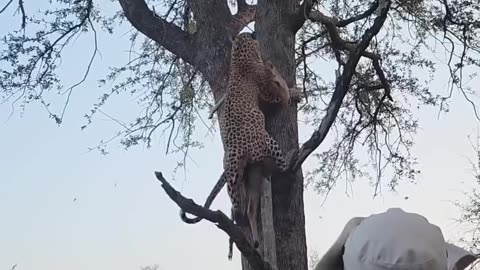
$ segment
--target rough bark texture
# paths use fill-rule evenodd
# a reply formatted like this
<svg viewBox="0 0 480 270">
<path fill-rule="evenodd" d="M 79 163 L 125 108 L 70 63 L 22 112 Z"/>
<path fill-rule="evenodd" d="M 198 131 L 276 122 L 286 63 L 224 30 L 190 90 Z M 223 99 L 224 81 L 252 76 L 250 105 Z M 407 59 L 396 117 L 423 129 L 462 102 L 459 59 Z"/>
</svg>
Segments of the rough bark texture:
<svg viewBox="0 0 480 270">
<path fill-rule="evenodd" d="M 248 181 L 262 181 L 262 193 L 260 201 L 259 217 L 258 218 L 257 226 L 259 234 L 259 244 L 258 251 L 261 255 L 264 261 L 265 261 L 271 265 L 272 269 L 277 270 L 276 247 L 276 240 L 273 221 L 273 212 L 272 197 L 271 182 L 267 178 L 263 178 L 263 164 L 253 164 L 246 167 L 247 173 Z M 242 255 L 241 260 L 243 270 L 253 270 L 253 269 L 248 262 L 246 257 Z M 252 237 L 249 227 L 248 227 L 243 230 L 250 240 Z"/>
<path fill-rule="evenodd" d="M 264 185 L 260 214 L 262 215 L 259 231 L 263 233 L 261 246 L 259 250 L 266 261 L 270 262 L 273 269 L 285 270 L 294 269 L 307 270 L 307 254 L 303 197 L 303 176 L 300 168 L 296 175 L 276 174 L 272 177 L 271 188 L 269 184 Z M 295 30 L 288 14 L 294 14 L 297 7 L 294 1 L 285 0 L 279 1 L 260 0 L 257 4 L 257 8 L 255 30 L 261 45 L 262 57 L 271 61 L 278 69 L 291 88 L 295 83 Z M 298 149 L 298 130 L 296 105 L 292 105 L 287 109 L 279 110 L 273 106 L 265 109 L 267 130 L 277 141 L 286 153 L 293 148 Z M 242 270 L 251 270 L 246 260 L 242 257 Z M 269 237 L 273 231 L 276 239 Z M 273 214 L 267 214 L 273 209 Z M 269 226 L 273 221 L 273 228 Z M 276 253 L 271 254 L 274 249 Z"/>
<path fill-rule="evenodd" d="M 271 264 L 273 269 L 278 269 L 277 265 L 276 250 L 276 240 L 273 221 L 273 206 L 272 197 L 271 182 L 264 181 L 262 187 L 263 191 L 262 196 L 260 202 L 261 214 L 259 230 L 263 236 L 261 240 L 262 245 L 260 246 L 264 260 Z"/>
<path fill-rule="evenodd" d="M 244 1 L 238 1 L 240 8 L 238 14 L 232 16 L 228 11 L 225 1 L 210 0 L 200 1 L 188 1 L 198 24 L 198 31 L 190 35 L 176 26 L 155 15 L 147 6 L 144 0 L 119 0 L 127 18 L 138 30 L 199 70 L 210 84 L 216 103 L 223 95 L 227 84 L 230 59 L 230 37 L 237 34 L 245 24 L 253 20 L 255 13 L 253 7 L 246 5 Z M 307 262 L 303 197 L 303 178 L 300 169 L 295 177 L 277 174 L 272 177 L 272 188 L 263 193 L 268 196 L 262 198 L 262 210 L 270 212 L 273 207 L 273 222 L 272 215 L 264 215 L 264 223 L 274 225 L 259 229 L 261 238 L 266 238 L 259 251 L 265 250 L 269 261 L 277 261 L 278 270 L 307 270 Z M 256 10 L 256 28 L 262 49 L 262 57 L 274 63 L 289 85 L 293 86 L 295 79 L 295 70 L 294 51 L 296 26 L 292 22 L 295 12 L 297 1 L 287 0 L 264 0 L 258 2 Z M 267 108 L 266 113 L 267 130 L 278 142 L 285 152 L 293 148 L 298 148 L 298 134 L 296 106 L 292 105 L 287 109 L 282 110 Z M 223 114 L 223 106 L 219 106 L 218 114 Z M 268 202 L 273 201 L 273 206 Z"/>
<path fill-rule="evenodd" d="M 280 174 L 273 175 L 272 180 L 273 211 L 274 227 L 276 238 L 276 248 L 277 266 L 279 270 L 287 270 L 291 269 L 302 270 L 307 270 L 307 253 L 305 229 L 305 222 L 303 196 L 303 177 L 300 169 L 295 176 Z M 291 88 L 295 83 L 295 33 L 291 26 L 289 14 L 295 14 L 296 1 L 283 0 L 279 1 L 259 0 L 257 6 L 257 13 L 255 26 L 262 49 L 262 57 L 269 60 L 275 65 Z M 276 110 L 272 113 L 266 110 L 266 124 L 268 132 L 276 139 L 282 149 L 286 152 L 294 148 L 298 150 L 298 130 L 296 105 L 293 103 L 288 109 Z"/>
<path fill-rule="evenodd" d="M 214 211 L 196 204 L 193 200 L 186 198 L 171 186 L 163 176 L 161 172 L 155 172 L 156 178 L 162 183 L 162 187 L 170 198 L 182 209 L 187 212 L 206 219 L 217 225 L 217 227 L 227 233 L 236 244 L 239 249 L 245 256 L 252 267 L 252 269 L 259 270 L 274 270 L 268 263 L 264 261 L 261 255 L 253 248 L 245 234 L 240 228 L 241 227 L 235 225 L 225 214 L 218 210 Z"/>
</svg>

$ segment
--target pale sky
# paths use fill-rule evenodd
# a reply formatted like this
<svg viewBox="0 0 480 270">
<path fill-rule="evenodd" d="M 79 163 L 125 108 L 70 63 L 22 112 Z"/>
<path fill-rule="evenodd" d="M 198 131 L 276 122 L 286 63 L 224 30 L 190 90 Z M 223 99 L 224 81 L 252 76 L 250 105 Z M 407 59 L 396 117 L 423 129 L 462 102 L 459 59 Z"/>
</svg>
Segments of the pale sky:
<svg viewBox="0 0 480 270">
<path fill-rule="evenodd" d="M 223 152 L 219 134 L 211 135 L 199 125 L 197 136 L 205 142 L 205 148 L 192 151 L 186 177 L 181 170 L 172 181 L 177 156 L 165 156 L 165 138 L 158 138 L 151 149 L 137 147 L 126 151 L 117 143 L 112 143 L 108 157 L 87 149 L 119 130 L 117 124 L 100 115 L 88 129 L 82 132 L 80 128 L 85 122 L 83 116 L 105 89 L 98 89 L 96 80 L 103 77 L 108 66 L 116 66 L 128 62 L 126 28 L 111 36 L 100 34 L 99 39 L 101 57 L 96 60 L 90 78 L 74 92 L 64 123 L 59 128 L 38 104 L 30 104 L 21 118 L 18 109 L 12 118 L 6 121 L 12 108 L 5 104 L 0 106 L 0 243 L 0 269 L 9 269 L 17 263 L 17 270 L 36 269 L 65 270 L 138 269 L 142 266 L 158 264 L 162 270 L 173 270 L 190 268 L 240 270 L 239 254 L 236 248 L 233 262 L 227 260 L 228 237 L 207 220 L 195 225 L 184 224 L 179 217 L 179 208 L 166 196 L 152 172 L 159 169 L 184 195 L 202 203 L 221 173 Z M 439 120 L 437 108 L 422 109 L 417 113 L 421 125 L 413 152 L 418 158 L 422 173 L 418 178 L 418 184 L 401 183 L 397 193 L 390 192 L 384 186 L 382 196 L 372 199 L 373 191 L 365 179 L 360 179 L 353 185 L 354 194 L 345 195 L 345 181 L 339 183 L 322 206 L 324 198 L 308 188 L 305 195 L 308 252 L 316 251 L 321 255 L 334 240 L 349 218 L 360 215 L 370 215 L 394 206 L 422 214 L 441 227 L 447 239 L 454 241 L 465 231 L 454 221 L 460 214 L 453 202 L 464 198 L 463 192 L 470 191 L 474 181 L 468 159 L 475 156 L 466 135 L 475 135 L 479 127 L 467 102 L 455 91 L 450 113 L 441 115 Z M 79 71 L 85 68 L 92 49 L 91 35 L 85 35 L 66 49 L 61 74 L 66 85 L 71 85 L 81 78 Z M 134 97 L 126 94 L 114 97 L 104 109 L 107 113 L 124 120 L 132 119 L 138 112 Z M 0 17 L 0 33 L 20 25 L 19 19 L 10 19 L 13 9 Z M 212 207 L 229 213 L 230 202 L 224 189 Z M 432 84 L 441 94 L 448 93 L 444 74 L 438 74 L 439 79 Z M 302 143 L 311 134 L 311 128 L 301 125 L 300 134 Z M 315 158 L 310 158 L 304 166 L 304 171 L 314 168 Z M 328 140 L 317 151 L 327 149 Z M 65 97 L 56 98 L 52 99 L 61 102 Z"/>
</svg>

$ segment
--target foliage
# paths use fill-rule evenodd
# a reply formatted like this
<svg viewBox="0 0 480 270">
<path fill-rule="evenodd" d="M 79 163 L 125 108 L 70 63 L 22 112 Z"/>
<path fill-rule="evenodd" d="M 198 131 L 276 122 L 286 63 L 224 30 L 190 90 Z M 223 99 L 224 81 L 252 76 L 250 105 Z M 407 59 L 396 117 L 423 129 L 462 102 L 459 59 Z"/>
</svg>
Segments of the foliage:
<svg viewBox="0 0 480 270">
<path fill-rule="evenodd" d="M 340 177 L 353 180 L 359 177 L 370 177 L 377 188 L 381 179 L 390 174 L 389 184 L 393 189 L 402 178 L 413 181 L 417 173 L 415 157 L 410 154 L 414 135 L 419 125 L 414 115 L 415 109 L 420 106 L 438 106 L 439 110 L 447 111 L 449 99 L 456 89 L 471 103 L 474 111 L 478 116 L 473 100 L 476 93 L 467 83 L 477 76 L 479 54 L 480 0 L 417 0 L 413 1 L 395 0 L 383 29 L 368 48 L 368 52 L 357 67 L 347 96 L 332 128 L 333 144 L 326 150 L 316 155 L 320 165 L 309 173 L 307 180 L 319 191 L 329 191 Z M 83 78 L 76 84 L 66 87 L 59 76 L 63 49 L 82 34 L 89 33 L 96 37 L 99 31 L 112 34 L 126 19 L 119 5 L 106 4 L 108 9 L 91 0 L 50 0 L 48 5 L 34 13 L 25 13 L 22 0 L 17 3 L 21 20 L 20 29 L 13 29 L 2 37 L 3 43 L 0 48 L 0 91 L 2 103 L 22 108 L 32 102 L 39 102 L 58 125 L 62 123 L 71 92 L 82 85 L 89 74 L 90 66 L 98 54 L 96 45 Z M 100 142 L 98 149 L 106 154 L 107 143 L 117 138 L 127 148 L 140 144 L 150 145 L 153 134 L 165 134 L 168 138 L 167 152 L 181 152 L 186 155 L 191 147 L 201 147 L 202 143 L 194 140 L 195 126 L 200 123 L 211 126 L 214 122 L 206 123 L 200 116 L 211 105 L 210 86 L 201 72 L 133 28 L 130 34 L 130 60 L 125 66 L 115 67 L 99 81 L 99 86 L 104 92 L 85 116 L 87 123 L 82 129 L 87 127 L 111 96 L 126 94 L 141 96 L 139 105 L 143 112 L 132 122 L 124 125 L 112 139 Z M 378 2 L 328 0 L 313 8 L 338 20 L 335 26 L 343 47 L 333 37 L 326 24 L 307 21 L 297 34 L 297 79 L 306 94 L 306 101 L 299 108 L 307 123 L 316 126 L 322 121 L 337 81 L 333 71 L 344 68 L 350 45 L 356 44 L 368 27 L 372 25 Z M 173 0 L 152 0 L 146 1 L 160 17 L 189 33 L 195 33 L 199 27 L 193 16 L 189 1 Z M 439 90 L 429 87 L 440 65 L 446 65 L 450 74 L 448 95 L 443 96 Z M 61 111 L 52 111 L 45 93 L 67 94 L 68 98 Z M 16 4 L 9 1 L 0 13 L 14 9 Z M 434 59 L 446 53 L 445 64 Z M 236 9 L 236 1 L 229 1 L 229 7 Z M 365 157 L 369 162 L 361 164 Z"/>
<path fill-rule="evenodd" d="M 468 227 L 468 232 L 462 241 L 466 242 L 471 245 L 474 250 L 478 250 L 480 246 L 480 234 L 479 236 L 480 228 L 480 190 L 476 187 L 469 193 L 465 194 L 468 198 L 467 202 L 455 202 L 456 206 L 461 210 L 461 215 L 459 221 Z M 476 137 L 476 141 L 471 140 L 472 144 L 472 148 L 474 149 L 476 155 L 474 160 L 471 160 L 471 166 L 476 182 L 476 186 L 480 184 L 480 137 Z"/>
</svg>

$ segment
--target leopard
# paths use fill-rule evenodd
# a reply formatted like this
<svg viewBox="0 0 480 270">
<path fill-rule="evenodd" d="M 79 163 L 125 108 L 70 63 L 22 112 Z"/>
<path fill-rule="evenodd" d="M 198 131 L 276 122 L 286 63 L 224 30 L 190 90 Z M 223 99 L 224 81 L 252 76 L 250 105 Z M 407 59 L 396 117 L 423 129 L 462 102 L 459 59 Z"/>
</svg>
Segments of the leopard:
<svg viewBox="0 0 480 270">
<path fill-rule="evenodd" d="M 303 95 L 301 91 L 295 87 L 289 88 L 280 73 L 276 68 L 271 61 L 267 60 L 265 64 L 267 75 L 266 87 L 260 91 L 259 96 L 261 100 L 266 103 L 275 104 L 287 105 L 292 102 L 300 102 Z M 220 107 L 224 102 L 227 95 L 228 94 L 224 94 L 214 105 L 210 111 L 208 119 L 212 119 L 215 112 L 217 112 Z"/>
<path fill-rule="evenodd" d="M 223 114 L 219 116 L 219 126 L 223 130 L 222 137 L 225 149 L 224 160 L 224 171 L 207 199 L 205 206 L 210 206 L 216 196 L 226 183 L 228 194 L 232 203 L 232 217 L 235 223 L 243 225 L 247 217 L 252 232 L 253 246 L 258 248 L 258 234 L 256 226 L 256 212 L 259 201 L 257 196 L 247 196 L 247 189 L 244 177 L 244 170 L 247 164 L 260 163 L 270 157 L 278 170 L 285 173 L 288 169 L 288 160 L 293 157 L 293 150 L 286 156 L 277 143 L 268 133 L 265 128 L 265 117 L 259 106 L 261 100 L 271 103 L 288 104 L 292 93 L 297 96 L 297 92 L 287 87 L 285 82 L 279 79 L 275 74 L 279 74 L 271 62 L 262 60 L 259 44 L 254 33 L 242 33 L 232 39 L 230 71 L 226 94 L 222 101 L 224 108 Z M 187 218 L 185 212 L 181 211 L 182 220 L 188 223 L 195 223 L 201 221 L 199 217 L 192 219 Z M 257 183 L 250 183 L 251 186 L 262 186 Z"/>
<path fill-rule="evenodd" d="M 265 61 L 266 73 L 266 82 L 265 86 L 259 94 L 259 98 L 264 102 L 269 103 L 285 105 L 290 104 L 290 101 L 299 102 L 301 98 L 301 93 L 295 88 L 288 88 L 287 84 L 274 65 L 269 61 Z M 203 206 L 205 208 L 210 208 L 217 195 L 218 195 L 223 188 L 226 182 L 225 173 L 222 174 L 214 186 L 207 198 Z M 181 218 L 185 223 L 192 224 L 198 223 L 203 219 L 199 217 L 193 218 L 187 218 L 185 211 L 181 210 L 180 213 Z M 214 113 L 218 110 L 221 105 L 223 105 L 227 94 L 224 94 L 214 106 L 211 110 L 209 118 L 210 120 L 212 118 Z M 271 162 L 263 165 L 264 176 L 267 177 L 273 172 Z"/>
</svg>

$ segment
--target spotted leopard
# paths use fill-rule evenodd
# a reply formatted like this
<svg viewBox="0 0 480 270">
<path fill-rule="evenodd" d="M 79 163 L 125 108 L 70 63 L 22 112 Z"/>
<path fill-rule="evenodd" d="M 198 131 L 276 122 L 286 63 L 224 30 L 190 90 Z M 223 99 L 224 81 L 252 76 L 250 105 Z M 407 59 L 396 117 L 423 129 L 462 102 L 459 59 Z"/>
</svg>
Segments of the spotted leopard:
<svg viewBox="0 0 480 270">
<path fill-rule="evenodd" d="M 205 207 L 209 207 L 218 193 L 226 182 L 229 196 L 232 202 L 232 216 L 237 224 L 244 224 L 246 215 L 248 217 L 254 240 L 254 246 L 258 246 L 258 234 L 256 228 L 256 208 L 259 200 L 252 202 L 247 197 L 243 172 L 246 164 L 264 161 L 266 157 L 272 157 L 276 167 L 282 171 L 287 171 L 287 163 L 285 157 L 278 144 L 265 130 L 265 118 L 259 107 L 259 99 L 271 103 L 277 103 L 288 104 L 289 100 L 299 93 L 287 87 L 285 82 L 273 65 L 268 61 L 264 63 L 261 57 L 258 42 L 254 39 L 254 34 L 242 33 L 233 40 L 230 74 L 226 96 L 222 102 L 224 106 L 224 112 L 219 119 L 220 127 L 223 131 L 222 138 L 225 147 L 224 164 L 224 172 L 216 184 L 206 201 Z M 201 218 L 190 219 L 181 211 L 182 220 L 188 223 L 200 222 Z"/>
</svg>

